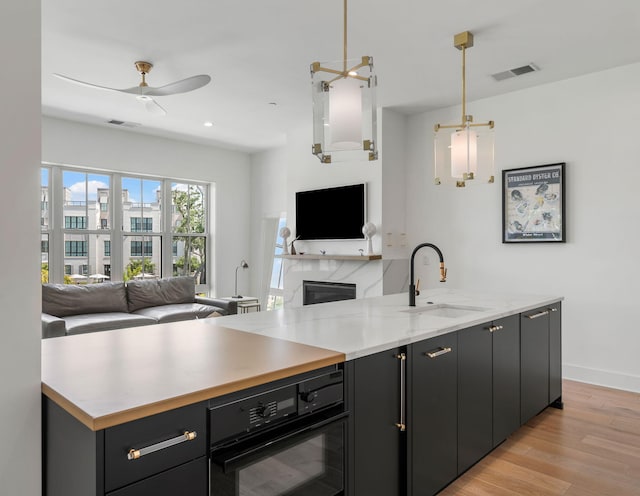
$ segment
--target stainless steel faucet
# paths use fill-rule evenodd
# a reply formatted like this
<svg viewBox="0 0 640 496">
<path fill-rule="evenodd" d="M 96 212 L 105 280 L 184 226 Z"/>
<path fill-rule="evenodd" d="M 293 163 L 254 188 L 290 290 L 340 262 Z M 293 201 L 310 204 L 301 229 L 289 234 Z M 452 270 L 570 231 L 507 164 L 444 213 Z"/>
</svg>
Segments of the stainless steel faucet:
<svg viewBox="0 0 640 496">
<path fill-rule="evenodd" d="M 447 270 L 445 267 L 443 255 L 440 249 L 436 246 L 430 243 L 422 243 L 415 247 L 412 253 L 410 261 L 410 274 L 409 297 L 409 306 L 415 306 L 416 288 L 414 284 L 414 261 L 416 253 L 423 247 L 429 247 L 436 251 L 439 257 L 440 261 L 440 282 L 446 282 L 446 276 Z"/>
</svg>

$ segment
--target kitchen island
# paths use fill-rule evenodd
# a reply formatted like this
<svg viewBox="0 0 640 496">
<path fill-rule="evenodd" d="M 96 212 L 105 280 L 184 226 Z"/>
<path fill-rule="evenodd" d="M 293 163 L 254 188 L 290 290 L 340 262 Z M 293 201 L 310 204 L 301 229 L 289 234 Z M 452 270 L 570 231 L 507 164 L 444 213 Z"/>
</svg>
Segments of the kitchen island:
<svg viewBox="0 0 640 496">
<path fill-rule="evenodd" d="M 45 397 L 45 482 L 49 496 L 145 494 L 130 488 L 162 475 L 162 487 L 169 488 L 172 480 L 196 479 L 192 490 L 182 487 L 183 494 L 206 495 L 206 408 L 212 399 L 325 367 L 341 367 L 345 376 L 345 402 L 349 411 L 345 494 L 434 494 L 527 420 L 551 403 L 561 404 L 561 393 L 558 389 L 560 355 L 560 297 L 500 295 L 451 290 L 431 290 L 416 298 L 416 307 L 409 308 L 407 294 L 338 302 L 274 312 L 264 312 L 43 340 L 43 393 Z M 183 456 L 120 482 L 108 482 L 109 440 L 124 432 L 145 431 L 147 423 L 162 425 L 183 418 L 193 418 L 201 433 L 196 442 L 180 444 Z M 442 464 L 437 481 L 416 460 L 427 458 Z M 457 431 L 474 433 L 470 442 L 453 434 L 425 442 L 425 437 Z M 506 413 L 510 413 L 506 430 L 493 424 Z M 495 394 L 504 378 L 508 376 L 504 398 Z M 534 398 L 532 405 L 520 405 L 521 386 L 523 399 Z M 77 455 L 72 464 L 64 457 L 71 450 Z M 450 424 L 460 418 L 469 425 Z M 161 435 L 151 431 L 149 442 Z M 420 361 L 432 354 L 437 360 Z M 486 395 L 479 406 L 477 394 Z M 69 479 L 78 479 L 75 489 Z M 447 454 L 437 451 L 446 446 Z"/>
</svg>

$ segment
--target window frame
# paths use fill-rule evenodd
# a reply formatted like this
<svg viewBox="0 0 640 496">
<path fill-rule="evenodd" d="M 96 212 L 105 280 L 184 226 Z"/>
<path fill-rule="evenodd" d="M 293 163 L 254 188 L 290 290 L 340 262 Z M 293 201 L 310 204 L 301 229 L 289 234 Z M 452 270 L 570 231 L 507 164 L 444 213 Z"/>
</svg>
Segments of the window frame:
<svg viewBox="0 0 640 496">
<path fill-rule="evenodd" d="M 41 224 L 41 235 L 48 235 L 49 251 L 47 261 L 40 261 L 49 265 L 49 282 L 63 283 L 65 274 L 65 259 L 84 256 L 91 272 L 98 272 L 106 265 L 111 266 L 111 281 L 122 281 L 124 269 L 130 258 L 145 258 L 153 256 L 153 241 L 147 241 L 152 253 L 145 253 L 145 244 L 142 245 L 142 255 L 129 256 L 124 245 L 124 237 L 145 234 L 160 237 L 160 248 L 158 273 L 163 277 L 171 277 L 174 261 L 172 246 L 174 237 L 197 235 L 205 238 L 206 283 L 196 285 L 196 292 L 209 293 L 214 290 L 214 271 L 215 267 L 213 235 L 214 229 L 211 223 L 215 216 L 212 211 L 214 205 L 215 184 L 191 179 L 152 176 L 134 172 L 109 170 L 43 162 L 40 170 L 47 169 L 47 178 L 41 171 L 41 187 L 47 189 L 46 198 L 41 194 L 41 207 L 46 199 L 48 225 Z M 141 209 L 140 231 L 126 231 L 132 226 L 123 226 L 123 201 L 113 201 L 122 198 L 122 178 L 131 178 L 143 181 L 156 181 L 160 183 L 160 230 L 152 231 L 156 224 L 152 217 L 146 217 Z M 171 221 L 172 203 L 171 186 L 176 183 L 196 186 L 203 191 L 204 233 L 175 233 Z M 85 207 L 85 215 L 69 214 L 65 207 L 63 174 L 67 172 L 84 174 L 87 185 L 92 175 L 107 176 L 109 180 L 108 201 L 101 197 L 83 202 L 73 202 L 73 208 Z M 66 241 L 84 242 L 91 253 L 66 257 Z M 108 227 L 104 228 L 98 219 L 96 229 L 89 229 L 90 223 L 89 215 L 105 213 L 105 204 L 109 217 Z M 65 217 L 84 217 L 84 228 L 66 227 Z M 106 241 L 110 242 L 110 251 L 99 250 L 98 246 Z M 41 213 L 45 215 L 45 210 L 41 208 Z"/>
</svg>

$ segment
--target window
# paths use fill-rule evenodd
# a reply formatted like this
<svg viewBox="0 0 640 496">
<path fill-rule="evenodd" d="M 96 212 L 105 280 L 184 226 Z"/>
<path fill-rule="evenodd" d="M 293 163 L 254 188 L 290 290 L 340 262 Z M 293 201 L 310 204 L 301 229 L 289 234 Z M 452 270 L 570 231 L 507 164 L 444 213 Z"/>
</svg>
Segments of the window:
<svg viewBox="0 0 640 496">
<path fill-rule="evenodd" d="M 284 246 L 278 241 L 283 239 L 279 235 L 280 230 L 286 226 L 286 215 L 282 213 L 279 219 L 277 228 L 278 236 L 275 244 L 270 286 L 267 302 L 267 310 L 271 310 L 278 309 L 283 307 L 283 260 L 281 256 L 283 253 Z"/>
<path fill-rule="evenodd" d="M 133 217 L 130 219 L 131 223 L 131 232 L 153 232 L 153 218 L 149 217 L 139 218 L 141 217 Z"/>
<path fill-rule="evenodd" d="M 68 257 L 87 256 L 87 241 L 65 241 L 65 256 Z"/>
<path fill-rule="evenodd" d="M 131 256 L 151 256 L 153 253 L 152 241 L 131 241 Z M 144 253 L 142 252 L 144 248 Z"/>
<path fill-rule="evenodd" d="M 200 183 L 180 182 L 166 178 L 150 178 L 118 173 L 111 173 L 54 165 L 44 165 L 41 170 L 41 190 L 39 199 L 41 210 L 41 259 L 43 279 L 54 283 L 93 284 L 105 278 L 66 278 L 65 275 L 101 274 L 115 281 L 143 278 L 169 276 L 174 272 L 195 276 L 201 292 L 206 291 L 206 261 L 209 238 L 208 185 Z M 118 197 L 114 196 L 114 185 L 118 185 Z M 60 189 L 52 192 L 54 186 Z"/>
<path fill-rule="evenodd" d="M 75 216 L 65 216 L 65 229 L 87 229 L 87 223 L 86 225 L 87 217 Z"/>
<path fill-rule="evenodd" d="M 193 275 L 196 279 L 196 283 L 205 284 L 207 275 L 206 266 L 207 241 L 206 230 L 206 220 L 207 188 L 202 185 L 187 183 L 171 183 L 171 204 L 172 254 L 175 275 Z"/>
</svg>

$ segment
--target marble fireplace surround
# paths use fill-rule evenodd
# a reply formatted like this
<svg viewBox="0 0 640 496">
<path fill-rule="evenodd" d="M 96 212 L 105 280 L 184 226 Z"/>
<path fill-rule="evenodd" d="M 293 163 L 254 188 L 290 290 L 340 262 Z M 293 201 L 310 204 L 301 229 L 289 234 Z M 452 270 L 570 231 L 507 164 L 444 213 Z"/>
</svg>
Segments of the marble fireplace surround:
<svg viewBox="0 0 640 496">
<path fill-rule="evenodd" d="M 314 259 L 300 259 L 284 258 L 284 308 L 302 307 L 303 303 L 303 280 L 311 281 L 349 283 L 356 285 L 356 298 L 379 296 L 401 292 L 408 291 L 409 267 L 408 260 L 395 259 L 391 260 L 343 260 L 319 257 Z"/>
</svg>

